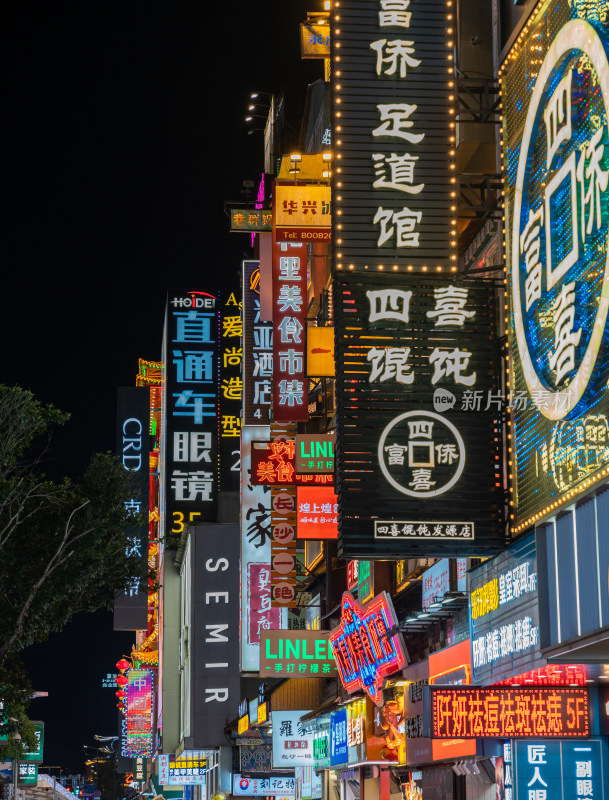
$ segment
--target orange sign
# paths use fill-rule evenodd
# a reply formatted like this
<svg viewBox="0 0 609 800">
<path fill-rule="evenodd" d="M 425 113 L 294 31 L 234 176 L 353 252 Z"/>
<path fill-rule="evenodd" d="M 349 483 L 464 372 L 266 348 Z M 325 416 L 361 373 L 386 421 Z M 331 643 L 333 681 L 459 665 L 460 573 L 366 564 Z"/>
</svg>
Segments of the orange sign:
<svg viewBox="0 0 609 800">
<path fill-rule="evenodd" d="M 338 539 L 338 517 L 337 498 L 333 486 L 321 487 L 297 486 L 297 538 L 302 539 Z"/>
</svg>

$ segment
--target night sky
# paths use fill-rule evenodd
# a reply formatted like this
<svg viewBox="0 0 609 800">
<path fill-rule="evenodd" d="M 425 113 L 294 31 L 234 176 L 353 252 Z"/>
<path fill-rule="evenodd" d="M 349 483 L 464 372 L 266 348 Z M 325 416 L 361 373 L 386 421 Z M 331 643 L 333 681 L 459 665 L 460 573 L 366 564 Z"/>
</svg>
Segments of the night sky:
<svg viewBox="0 0 609 800">
<path fill-rule="evenodd" d="M 248 136 L 244 120 L 249 92 L 292 87 L 303 95 L 307 84 L 324 76 L 322 62 L 302 62 L 299 55 L 298 24 L 309 11 L 321 10 L 321 0 L 217 3 L 114 0 L 101 4 L 38 0 L 7 0 L 2 12 L 2 114 L 3 164 L 2 311 L 0 315 L 1 382 L 30 388 L 38 398 L 72 414 L 71 422 L 55 436 L 47 472 L 54 477 L 81 473 L 94 452 L 114 448 L 115 387 L 134 384 L 138 359 L 159 360 L 166 289 L 171 286 L 216 291 L 224 275 L 235 274 L 243 257 L 251 256 L 248 236 L 230 235 L 223 202 L 240 200 L 243 179 L 258 181 L 262 170 L 262 132 Z M 100 683 L 122 654 L 130 652 L 131 634 L 113 634 L 111 615 L 103 612 L 80 618 L 46 644 L 29 650 L 26 656 L 35 688 L 49 692 L 49 698 L 34 700 L 30 716 L 46 721 L 45 763 L 80 772 L 84 744 L 94 744 L 93 735 L 116 733 L 116 697 Z"/>
</svg>

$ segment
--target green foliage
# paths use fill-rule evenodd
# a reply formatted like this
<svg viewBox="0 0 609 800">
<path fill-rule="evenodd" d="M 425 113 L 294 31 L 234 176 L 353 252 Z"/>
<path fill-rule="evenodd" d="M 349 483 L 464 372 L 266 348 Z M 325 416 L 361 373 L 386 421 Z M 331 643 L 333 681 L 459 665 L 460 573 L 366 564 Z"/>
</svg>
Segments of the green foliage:
<svg viewBox="0 0 609 800">
<path fill-rule="evenodd" d="M 115 592 L 122 590 L 133 576 L 144 577 L 145 568 L 137 556 L 126 557 L 128 529 L 140 521 L 126 515 L 125 503 L 130 497 L 129 476 L 118 459 L 110 453 L 95 454 L 80 481 L 46 479 L 41 467 L 53 427 L 67 423 L 68 417 L 52 406 L 39 403 L 28 390 L 0 385 L 0 587 L 0 687 L 23 687 L 18 671 L 11 683 L 9 664 L 17 665 L 16 656 L 24 647 L 46 640 L 51 632 L 61 630 L 75 613 L 112 607 Z M 13 696 L 10 715 L 15 718 L 26 708 Z"/>
</svg>

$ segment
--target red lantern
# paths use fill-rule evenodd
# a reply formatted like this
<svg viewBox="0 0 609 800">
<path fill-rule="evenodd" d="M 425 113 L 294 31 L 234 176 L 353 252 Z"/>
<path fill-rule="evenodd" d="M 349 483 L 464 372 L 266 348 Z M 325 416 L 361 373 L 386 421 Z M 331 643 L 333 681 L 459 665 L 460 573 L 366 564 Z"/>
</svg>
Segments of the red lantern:
<svg viewBox="0 0 609 800">
<path fill-rule="evenodd" d="M 129 668 L 130 667 L 130 663 L 125 659 L 120 659 L 116 664 L 117 669 L 121 672 L 123 672 Z"/>
<path fill-rule="evenodd" d="M 124 704 L 121 702 L 120 702 L 116 704 L 118 708 L 122 710 L 124 708 Z"/>
<path fill-rule="evenodd" d="M 124 675 L 120 675 L 115 679 L 115 683 L 121 687 L 125 686 L 128 682 L 128 680 Z"/>
<path fill-rule="evenodd" d="M 127 692 L 123 690 L 119 690 L 115 692 L 115 693 L 118 698 L 121 699 L 127 696 Z"/>
</svg>

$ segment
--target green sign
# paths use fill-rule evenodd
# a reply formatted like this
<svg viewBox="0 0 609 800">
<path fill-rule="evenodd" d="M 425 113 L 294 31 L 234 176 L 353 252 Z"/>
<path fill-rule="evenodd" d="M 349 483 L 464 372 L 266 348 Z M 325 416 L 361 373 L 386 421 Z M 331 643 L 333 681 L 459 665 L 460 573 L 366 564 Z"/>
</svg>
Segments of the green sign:
<svg viewBox="0 0 609 800">
<path fill-rule="evenodd" d="M 295 468 L 296 474 L 330 474 L 334 472 L 335 464 L 336 434 L 295 434 Z"/>
<path fill-rule="evenodd" d="M 18 783 L 26 785 L 38 784 L 38 766 L 35 764 L 24 762 L 20 762 L 18 765 Z"/>
<path fill-rule="evenodd" d="M 373 562 L 370 561 L 358 560 L 358 598 L 360 603 L 364 604 L 374 597 L 374 569 Z"/>
<path fill-rule="evenodd" d="M 313 747 L 314 769 L 320 769 L 330 766 L 330 752 L 329 729 L 328 729 L 315 732 L 315 737 L 313 741 Z"/>
<path fill-rule="evenodd" d="M 282 630 L 262 630 L 260 648 L 260 674 L 263 678 L 267 676 L 282 677 L 324 677 L 333 676 L 337 669 L 336 663 L 329 642 L 330 631 Z"/>
<path fill-rule="evenodd" d="M 44 722 L 35 722 L 35 733 L 37 740 L 37 749 L 30 751 L 24 744 L 24 760 L 28 762 L 43 762 L 44 732 Z"/>
</svg>

